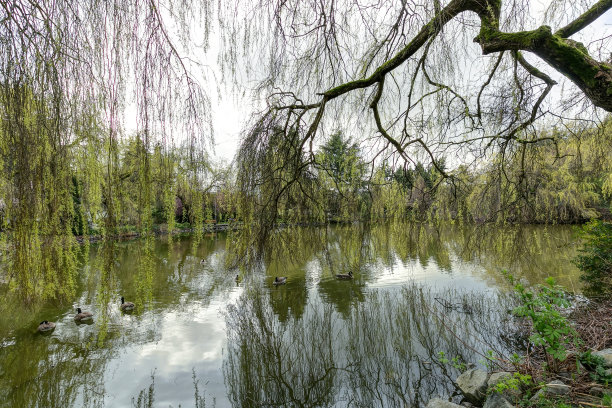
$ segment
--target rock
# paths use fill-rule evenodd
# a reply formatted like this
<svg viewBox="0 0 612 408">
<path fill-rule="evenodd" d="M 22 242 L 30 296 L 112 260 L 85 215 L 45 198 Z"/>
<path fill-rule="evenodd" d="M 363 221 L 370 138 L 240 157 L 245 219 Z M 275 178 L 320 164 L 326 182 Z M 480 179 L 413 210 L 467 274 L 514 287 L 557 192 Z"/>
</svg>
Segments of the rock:
<svg viewBox="0 0 612 408">
<path fill-rule="evenodd" d="M 545 393 L 543 389 L 539 389 L 531 398 L 530 401 L 537 404 L 537 400 L 538 402 L 542 396 L 543 397 L 545 394 Z"/>
<path fill-rule="evenodd" d="M 604 395 L 608 390 L 605 389 L 601 387 L 599 387 L 595 386 L 597 387 L 593 387 L 589 390 L 589 394 L 593 396 L 599 397 L 603 397 Z"/>
<path fill-rule="evenodd" d="M 490 388 L 507 379 L 512 378 L 512 374 L 508 372 L 499 372 L 491 374 L 487 383 L 488 388 Z"/>
<path fill-rule="evenodd" d="M 570 387 L 560 381 L 556 380 L 545 385 L 545 387 L 539 390 L 531 399 L 532 403 L 540 399 L 540 397 L 544 395 L 548 397 L 553 396 L 563 396 L 569 394 L 570 391 Z"/>
<path fill-rule="evenodd" d="M 483 408 L 512 408 L 515 406 L 509 402 L 505 397 L 498 393 L 494 392 L 495 393 L 491 393 L 484 404 Z"/>
<path fill-rule="evenodd" d="M 612 369 L 608 369 L 604 371 L 605 375 L 610 376 L 612 376 Z"/>
<path fill-rule="evenodd" d="M 499 372 L 491 374 L 491 375 L 488 381 L 488 388 L 489 390 L 495 387 L 499 383 L 509 379 L 513 378 L 512 374 L 508 372 Z M 500 394 L 509 401 L 515 402 L 519 400 L 521 396 L 521 390 L 517 388 L 507 388 Z M 494 393 L 500 393 L 494 391 Z"/>
<path fill-rule="evenodd" d="M 604 359 L 604 364 L 606 368 L 612 368 L 612 349 L 608 348 L 600 351 L 596 351 L 591 354 L 597 356 L 598 356 Z"/>
<path fill-rule="evenodd" d="M 461 401 L 461 406 L 468 408 L 471 408 L 475 406 L 469 402 L 465 401 L 463 401 L 462 403 Z"/>
<path fill-rule="evenodd" d="M 570 391 L 570 387 L 558 380 L 556 380 L 549 383 L 545 386 L 547 396 L 548 395 L 565 395 L 569 393 Z"/>
<path fill-rule="evenodd" d="M 456 382 L 463 394 L 466 400 L 478 406 L 484 400 L 486 393 L 488 376 L 486 372 L 478 369 L 472 369 L 463 373 L 457 378 Z"/>
<path fill-rule="evenodd" d="M 426 407 L 427 408 L 461 408 L 461 406 L 451 402 L 438 398 L 432 398 L 428 403 Z"/>
</svg>

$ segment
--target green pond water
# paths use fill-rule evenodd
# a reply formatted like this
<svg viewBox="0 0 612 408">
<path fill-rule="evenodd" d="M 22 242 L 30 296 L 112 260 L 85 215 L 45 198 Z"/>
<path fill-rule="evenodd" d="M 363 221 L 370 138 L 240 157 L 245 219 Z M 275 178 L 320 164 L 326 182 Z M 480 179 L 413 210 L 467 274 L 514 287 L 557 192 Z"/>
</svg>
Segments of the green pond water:
<svg viewBox="0 0 612 408">
<path fill-rule="evenodd" d="M 505 355 L 524 345 L 515 320 L 509 313 L 508 286 L 501 272 L 504 268 L 535 285 L 551 275 L 570 290 L 579 291 L 578 272 L 570 261 L 578 246 L 572 228 L 539 226 L 499 228 L 428 227 L 411 224 L 397 224 L 367 228 L 361 225 L 281 231 L 261 262 L 250 268 L 227 269 L 226 264 L 232 237 L 224 233 L 210 234 L 198 239 L 192 236 L 161 237 L 81 247 L 76 296 L 70 301 L 53 301 L 27 308 L 15 301 L 5 277 L 0 286 L 0 407 L 132 407 L 136 406 L 177 407 L 319 406 L 324 407 L 399 407 L 424 406 L 431 397 L 449 397 L 455 393 L 451 380 L 458 374 L 456 368 L 440 362 L 439 352 L 481 365 L 488 350 Z M 73 318 L 77 306 L 94 314 L 94 323 L 77 325 Z M 54 332 L 44 335 L 35 332 L 39 322 L 44 319 L 58 323 Z M 120 296 L 137 304 L 131 315 L 120 312 Z M 337 280 L 334 274 L 354 271 L 353 280 Z M 287 276 L 287 285 L 273 286 L 274 276 Z"/>
</svg>

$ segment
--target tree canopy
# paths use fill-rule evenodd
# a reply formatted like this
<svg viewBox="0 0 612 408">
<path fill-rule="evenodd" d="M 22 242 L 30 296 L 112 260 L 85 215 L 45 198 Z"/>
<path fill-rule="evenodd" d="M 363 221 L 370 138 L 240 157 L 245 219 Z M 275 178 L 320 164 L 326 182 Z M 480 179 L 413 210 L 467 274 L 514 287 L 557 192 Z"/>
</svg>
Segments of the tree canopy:
<svg viewBox="0 0 612 408">
<path fill-rule="evenodd" d="M 473 220 L 538 220 L 539 208 L 552 208 L 564 219 L 583 219 L 612 188 L 608 136 L 609 123 L 604 118 L 612 109 L 610 34 L 593 26 L 612 6 L 612 0 L 554 0 L 543 10 L 527 0 L 403 0 L 399 2 L 360 1 L 238 0 L 217 3 L 164 0 L 95 1 L 0 1 L 0 244 L 3 254 L 11 254 L 9 268 L 25 298 L 70 293 L 77 259 L 71 249 L 75 234 L 98 232 L 110 238 L 130 225 L 150 234 L 154 222 L 166 221 L 171 231 L 175 222 L 186 219 L 199 226 L 222 206 L 222 216 L 242 219 L 245 234 L 266 238 L 278 223 L 326 222 L 329 208 L 343 217 L 416 213 L 419 218 L 461 214 Z M 255 99 L 256 111 L 243 134 L 235 166 L 238 192 L 228 192 L 234 175 L 211 166 L 208 146 L 212 136 L 211 97 L 228 89 Z M 568 143 L 566 137 L 588 134 L 588 172 L 582 165 L 581 135 Z M 215 75 L 201 61 L 217 56 L 220 69 Z M 545 166 L 557 159 L 563 168 L 558 173 Z M 580 199 L 568 198 L 567 186 L 574 188 Z M 488 204 L 479 207 L 467 201 L 479 199 Z M 42 262 L 42 252 L 48 253 L 53 262 Z M 566 151 L 580 159 L 562 160 Z M 587 173 L 589 186 L 579 179 Z"/>
<path fill-rule="evenodd" d="M 517 157 L 524 171 L 526 151 L 537 145 L 557 146 L 559 132 L 543 130 L 574 126 L 579 120 L 600 121 L 612 108 L 612 67 L 610 59 L 610 36 L 589 28 L 612 7 L 612 1 L 554 1 L 540 11 L 529 1 L 476 0 L 424 1 L 413 0 L 398 2 L 306 1 L 238 3 L 249 4 L 249 21 L 236 19 L 231 33 L 253 33 L 257 30 L 270 35 L 248 36 L 242 46 L 230 47 L 230 56 L 264 54 L 266 63 L 256 73 L 264 79 L 258 89 L 265 98 L 265 107 L 253 119 L 238 156 L 240 163 L 251 163 L 255 155 L 264 151 L 266 129 L 281 128 L 285 134 L 299 134 L 288 149 L 302 153 L 290 156 L 303 163 L 316 164 L 315 149 L 332 127 L 341 126 L 359 135 L 360 146 L 370 164 L 388 162 L 395 169 L 427 161 L 444 178 L 460 184 L 458 174 L 462 165 L 481 166 L 487 161 L 496 160 L 503 164 Z M 268 181 L 282 186 L 269 190 L 287 194 L 293 184 L 302 185 L 304 172 L 297 171 L 292 178 L 272 177 Z M 502 172 L 503 184 L 516 187 L 524 178 L 513 179 Z M 261 154 L 258 159 L 265 160 L 272 155 Z M 286 154 L 277 150 L 274 155 Z"/>
</svg>

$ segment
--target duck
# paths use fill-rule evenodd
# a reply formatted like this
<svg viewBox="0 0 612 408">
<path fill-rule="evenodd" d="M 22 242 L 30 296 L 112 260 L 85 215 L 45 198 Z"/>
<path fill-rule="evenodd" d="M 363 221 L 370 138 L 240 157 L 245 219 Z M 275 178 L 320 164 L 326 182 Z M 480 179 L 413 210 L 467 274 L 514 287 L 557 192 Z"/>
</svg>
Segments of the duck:
<svg viewBox="0 0 612 408">
<path fill-rule="evenodd" d="M 82 322 L 89 321 L 93 319 L 93 314 L 90 312 L 84 312 L 80 309 L 82 308 L 77 308 L 77 313 L 74 317 L 75 322 Z"/>
<path fill-rule="evenodd" d="M 349 271 L 348 274 L 337 274 L 335 275 L 337 279 L 352 279 L 353 277 L 353 275 L 352 271 Z"/>
<path fill-rule="evenodd" d="M 239 283 L 240 281 L 241 280 L 239 275 L 236 275 L 235 280 L 236 283 Z"/>
<path fill-rule="evenodd" d="M 122 311 L 126 312 L 133 311 L 134 307 L 135 309 L 135 304 L 131 302 L 125 302 L 125 301 L 124 297 L 121 297 L 121 305 L 120 307 Z"/>
<path fill-rule="evenodd" d="M 56 325 L 54 322 L 50 322 L 46 320 L 43 320 L 39 325 L 37 331 L 43 333 L 49 332 L 55 329 Z"/>
<path fill-rule="evenodd" d="M 275 277 L 273 284 L 275 285 L 279 285 L 284 284 L 286 283 L 287 277 Z"/>
</svg>

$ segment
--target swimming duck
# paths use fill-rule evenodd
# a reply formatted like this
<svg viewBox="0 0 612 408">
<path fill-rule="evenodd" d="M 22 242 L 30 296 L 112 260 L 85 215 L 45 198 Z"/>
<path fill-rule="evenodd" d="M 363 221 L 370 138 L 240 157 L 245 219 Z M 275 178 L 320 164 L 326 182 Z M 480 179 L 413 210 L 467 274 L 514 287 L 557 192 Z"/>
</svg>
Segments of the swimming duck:
<svg viewBox="0 0 612 408">
<path fill-rule="evenodd" d="M 279 285 L 284 284 L 286 283 L 287 277 L 275 277 L 273 284 L 275 285 Z"/>
<path fill-rule="evenodd" d="M 44 320 L 39 325 L 37 330 L 42 333 L 49 332 L 55 329 L 56 325 L 55 323 Z"/>
<path fill-rule="evenodd" d="M 352 271 L 349 271 L 348 274 L 337 274 L 335 275 L 337 279 L 352 279 L 353 277 L 353 275 Z"/>
<path fill-rule="evenodd" d="M 135 304 L 131 302 L 125 302 L 124 297 L 121 297 L 121 305 L 120 307 L 122 311 L 127 312 L 131 311 L 135 308 Z"/>
<path fill-rule="evenodd" d="M 241 280 L 239 275 L 236 275 L 235 280 L 236 283 L 239 283 L 240 281 Z"/>
<path fill-rule="evenodd" d="M 93 314 L 90 312 L 82 312 L 81 308 L 77 308 L 77 313 L 74 317 L 75 322 L 83 322 L 88 321 L 93 319 Z"/>
</svg>

